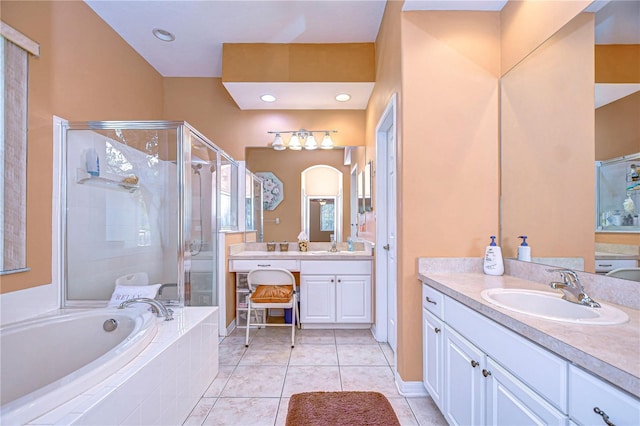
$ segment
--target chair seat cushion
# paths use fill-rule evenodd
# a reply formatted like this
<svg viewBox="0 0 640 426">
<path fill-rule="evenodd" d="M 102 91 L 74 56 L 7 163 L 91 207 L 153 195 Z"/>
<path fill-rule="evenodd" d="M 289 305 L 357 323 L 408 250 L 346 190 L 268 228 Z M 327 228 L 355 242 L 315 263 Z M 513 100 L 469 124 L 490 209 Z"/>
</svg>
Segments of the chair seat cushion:
<svg viewBox="0 0 640 426">
<path fill-rule="evenodd" d="M 252 302 L 257 303 L 286 303 L 291 301 L 293 290 L 292 285 L 259 285 L 253 293 L 251 297 Z"/>
</svg>

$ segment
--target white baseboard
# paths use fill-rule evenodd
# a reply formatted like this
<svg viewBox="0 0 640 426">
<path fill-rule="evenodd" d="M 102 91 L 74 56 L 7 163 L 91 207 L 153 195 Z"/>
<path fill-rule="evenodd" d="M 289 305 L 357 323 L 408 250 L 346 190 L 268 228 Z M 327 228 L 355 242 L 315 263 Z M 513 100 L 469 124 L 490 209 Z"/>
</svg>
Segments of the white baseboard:
<svg viewBox="0 0 640 426">
<path fill-rule="evenodd" d="M 405 397 L 424 397 L 429 395 L 425 388 L 423 383 L 418 381 L 404 382 L 396 370 L 395 378 L 395 382 L 398 390 L 401 395 Z"/>
<path fill-rule="evenodd" d="M 226 336 L 229 336 L 236 328 L 236 319 L 233 319 L 231 323 L 227 326 L 226 331 Z"/>
</svg>

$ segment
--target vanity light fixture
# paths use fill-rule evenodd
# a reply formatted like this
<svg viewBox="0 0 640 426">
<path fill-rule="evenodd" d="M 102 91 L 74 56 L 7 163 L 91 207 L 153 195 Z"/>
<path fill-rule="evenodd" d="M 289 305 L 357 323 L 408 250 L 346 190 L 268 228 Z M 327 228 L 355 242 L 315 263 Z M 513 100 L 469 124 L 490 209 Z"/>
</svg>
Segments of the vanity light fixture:
<svg viewBox="0 0 640 426">
<path fill-rule="evenodd" d="M 276 97 L 274 95 L 268 94 L 264 94 L 259 98 L 263 101 L 269 103 L 274 102 L 276 101 Z"/>
<path fill-rule="evenodd" d="M 173 42 L 175 39 L 175 35 L 168 31 L 160 28 L 156 28 L 152 30 L 152 34 L 157 38 L 162 41 L 169 42 Z"/>
<path fill-rule="evenodd" d="M 337 95 L 336 94 L 335 98 L 337 101 L 342 102 L 346 102 L 350 100 L 351 98 L 351 96 L 349 94 L 345 93 L 341 93 Z"/>
<path fill-rule="evenodd" d="M 289 131 L 268 131 L 267 134 L 275 134 L 275 138 L 271 144 L 272 149 L 280 151 L 288 148 L 292 150 L 302 150 L 302 148 L 309 150 L 314 150 L 318 148 L 325 149 L 332 149 L 334 145 L 330 135 L 332 133 L 337 133 L 337 130 L 311 130 L 299 129 L 301 130 Z M 314 133 L 324 132 L 325 134 L 320 145 L 319 146 L 313 134 Z M 286 146 L 280 134 L 292 134 L 289 142 Z"/>
</svg>

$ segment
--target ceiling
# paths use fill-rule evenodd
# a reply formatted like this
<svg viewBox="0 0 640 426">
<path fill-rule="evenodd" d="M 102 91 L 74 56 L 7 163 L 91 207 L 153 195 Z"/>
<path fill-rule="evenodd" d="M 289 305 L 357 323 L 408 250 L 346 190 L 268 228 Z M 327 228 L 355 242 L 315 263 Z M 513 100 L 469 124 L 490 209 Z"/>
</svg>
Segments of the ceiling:
<svg viewBox="0 0 640 426">
<path fill-rule="evenodd" d="M 157 1 L 137 0 L 110 1 L 102 0 L 83 0 L 139 54 L 164 77 L 221 77 L 223 43 L 344 43 L 375 42 L 387 0 L 161 0 Z M 373 86 L 339 82 L 318 84 L 312 83 L 235 83 L 227 88 L 241 109 L 365 109 Z M 507 0 L 405 0 L 402 10 L 501 10 Z M 268 87 L 277 92 L 278 102 L 267 103 L 257 100 L 257 93 L 263 94 Z M 174 42 L 160 41 L 151 32 L 158 27 L 175 35 Z M 333 93 L 352 93 L 352 101 L 339 103 L 333 99 Z M 609 0 L 598 0 L 599 6 L 606 5 Z"/>
</svg>

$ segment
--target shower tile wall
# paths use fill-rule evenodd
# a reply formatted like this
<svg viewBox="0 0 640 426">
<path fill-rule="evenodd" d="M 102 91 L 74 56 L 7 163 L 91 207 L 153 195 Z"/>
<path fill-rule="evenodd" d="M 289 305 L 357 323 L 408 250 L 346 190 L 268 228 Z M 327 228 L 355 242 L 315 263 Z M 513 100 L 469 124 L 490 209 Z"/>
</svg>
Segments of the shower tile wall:
<svg viewBox="0 0 640 426">
<path fill-rule="evenodd" d="M 147 272 L 151 283 L 177 282 L 177 224 L 173 223 L 178 213 L 175 163 L 161 161 L 151 162 L 147 154 L 95 132 L 74 130 L 69 132 L 67 142 L 67 205 L 66 232 L 68 300 L 108 300 L 113 290 L 115 279 L 124 274 L 142 271 Z M 76 177 L 84 172 L 86 151 L 93 145 L 100 158 L 100 176 L 119 181 L 133 172 L 139 177 L 139 189 L 131 193 L 117 186 L 105 187 L 89 183 L 79 184 Z"/>
</svg>

